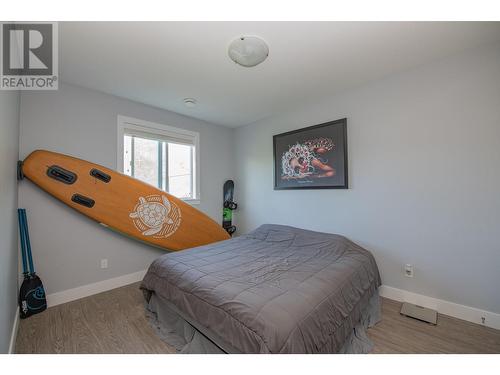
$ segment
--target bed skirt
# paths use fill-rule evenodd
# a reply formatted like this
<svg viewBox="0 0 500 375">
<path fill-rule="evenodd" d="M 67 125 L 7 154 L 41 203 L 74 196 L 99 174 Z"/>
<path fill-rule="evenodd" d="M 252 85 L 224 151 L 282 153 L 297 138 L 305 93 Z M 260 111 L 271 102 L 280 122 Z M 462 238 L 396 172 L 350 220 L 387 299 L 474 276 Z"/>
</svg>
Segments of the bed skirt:
<svg viewBox="0 0 500 375">
<path fill-rule="evenodd" d="M 217 334 L 209 331 L 195 322 L 186 320 L 172 303 L 152 293 L 146 299 L 146 316 L 150 324 L 161 339 L 181 354 L 209 354 L 242 353 L 219 338 Z M 362 311 L 360 320 L 351 333 L 340 350 L 338 354 L 365 354 L 370 352 L 373 348 L 373 344 L 366 332 L 367 328 L 372 327 L 381 320 L 381 309 L 378 291 L 376 291 L 370 298 L 366 308 Z"/>
</svg>

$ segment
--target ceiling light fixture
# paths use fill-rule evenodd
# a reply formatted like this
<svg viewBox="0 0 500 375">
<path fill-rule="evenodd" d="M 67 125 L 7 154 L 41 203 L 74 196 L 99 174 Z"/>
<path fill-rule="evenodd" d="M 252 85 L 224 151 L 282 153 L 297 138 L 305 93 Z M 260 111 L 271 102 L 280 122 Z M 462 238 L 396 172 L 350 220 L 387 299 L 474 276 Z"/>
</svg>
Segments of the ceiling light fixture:
<svg viewBox="0 0 500 375">
<path fill-rule="evenodd" d="M 191 108 L 195 107 L 197 103 L 196 99 L 192 98 L 184 98 L 183 101 L 186 107 Z"/>
<path fill-rule="evenodd" d="M 263 62 L 269 56 L 269 48 L 265 41 L 258 37 L 254 36 L 242 36 L 237 38 L 230 43 L 228 50 L 228 54 L 231 59 L 238 64 L 245 67 L 253 67 Z"/>
</svg>

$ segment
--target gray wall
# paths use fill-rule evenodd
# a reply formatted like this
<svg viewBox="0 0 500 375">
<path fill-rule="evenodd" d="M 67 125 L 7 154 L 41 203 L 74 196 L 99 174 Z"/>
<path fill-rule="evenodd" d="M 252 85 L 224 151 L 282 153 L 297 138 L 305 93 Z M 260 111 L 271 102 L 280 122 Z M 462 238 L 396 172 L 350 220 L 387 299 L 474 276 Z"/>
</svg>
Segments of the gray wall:
<svg viewBox="0 0 500 375">
<path fill-rule="evenodd" d="M 17 202 L 18 196 L 16 174 L 16 166 L 19 154 L 19 92 L 0 91 L 0 213 L 0 335 L 0 354 L 8 351 L 10 338 L 17 305 L 18 256 L 17 213 Z"/>
<path fill-rule="evenodd" d="M 200 132 L 201 166 L 201 203 L 197 207 L 216 220 L 220 221 L 222 198 L 222 183 L 232 176 L 231 147 L 232 133 L 225 128 L 102 93 L 63 83 L 57 92 L 23 92 L 21 96 L 21 118 L 20 155 L 23 159 L 34 149 L 46 149 L 68 154 L 116 169 L 117 115 L 123 115 Z M 20 185 L 20 206 L 27 208 L 35 261 L 48 294 L 142 270 L 148 267 L 152 260 L 161 255 L 162 251 L 134 241 L 112 232 L 72 210 L 39 189 L 27 180 Z M 101 257 L 109 259 L 109 269 L 99 269 Z"/>
<path fill-rule="evenodd" d="M 495 312 L 500 312 L 500 146 L 500 45 L 494 45 L 466 52 L 392 77 L 300 109 L 292 109 L 287 113 L 235 130 L 237 200 L 239 201 L 238 224 L 243 231 L 248 231 L 263 223 L 279 223 L 345 235 L 373 252 L 378 263 L 384 284 L 438 298 Z M 344 117 L 348 117 L 349 190 L 273 191 L 272 135 Z M 415 278 L 403 277 L 402 269 L 406 262 L 415 266 Z"/>
</svg>

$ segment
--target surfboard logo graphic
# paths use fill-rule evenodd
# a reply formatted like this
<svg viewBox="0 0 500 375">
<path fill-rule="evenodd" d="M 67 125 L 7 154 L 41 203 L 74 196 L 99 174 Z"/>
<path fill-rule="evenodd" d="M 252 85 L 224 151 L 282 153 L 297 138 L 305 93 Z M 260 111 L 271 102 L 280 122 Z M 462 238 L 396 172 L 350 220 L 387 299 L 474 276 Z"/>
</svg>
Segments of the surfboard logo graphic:
<svg viewBox="0 0 500 375">
<path fill-rule="evenodd" d="M 142 232 L 142 235 L 157 238 L 165 238 L 171 236 L 179 228 L 181 221 L 181 211 L 175 203 L 169 201 L 167 197 L 162 195 L 151 195 L 144 197 L 139 197 L 139 200 L 134 209 L 129 215 L 137 229 Z"/>
</svg>

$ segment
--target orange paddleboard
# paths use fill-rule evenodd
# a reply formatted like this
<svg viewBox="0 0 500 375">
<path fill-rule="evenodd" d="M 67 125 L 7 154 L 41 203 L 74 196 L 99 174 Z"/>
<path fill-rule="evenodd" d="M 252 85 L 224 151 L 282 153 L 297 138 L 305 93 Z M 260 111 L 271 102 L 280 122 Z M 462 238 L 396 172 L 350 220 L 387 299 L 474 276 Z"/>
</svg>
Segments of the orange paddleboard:
<svg viewBox="0 0 500 375">
<path fill-rule="evenodd" d="M 168 250 L 181 250 L 229 239 L 229 234 L 216 222 L 203 213 L 177 198 L 141 181 L 96 164 L 58 153 L 42 150 L 37 150 L 30 154 L 22 163 L 22 174 L 42 189 L 81 213 L 100 223 L 128 236 Z"/>
</svg>

